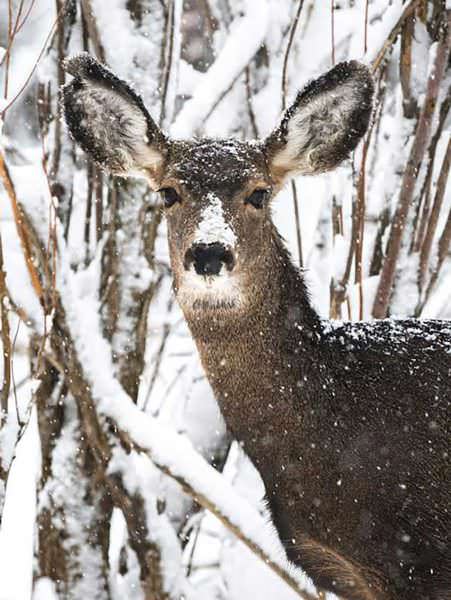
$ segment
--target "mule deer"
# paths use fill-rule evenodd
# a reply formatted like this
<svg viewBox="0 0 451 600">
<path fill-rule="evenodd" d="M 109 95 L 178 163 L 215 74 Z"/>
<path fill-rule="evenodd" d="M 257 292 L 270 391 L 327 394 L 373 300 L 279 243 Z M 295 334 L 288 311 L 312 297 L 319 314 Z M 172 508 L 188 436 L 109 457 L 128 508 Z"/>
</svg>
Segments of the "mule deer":
<svg viewBox="0 0 451 600">
<path fill-rule="evenodd" d="M 75 78 L 64 87 L 62 96 L 65 118 L 73 137 L 92 158 L 115 175 L 144 175 L 153 190 L 160 191 L 164 199 L 175 292 L 196 343 L 204 367 L 231 433 L 240 441 L 262 475 L 275 525 L 291 561 L 305 569 L 317 585 L 351 600 L 443 600 L 451 598 L 449 435 L 446 431 L 451 384 L 451 328 L 448 322 L 409 320 L 336 324 L 321 320 L 311 305 L 302 275 L 294 265 L 271 219 L 271 200 L 292 175 L 320 173 L 335 167 L 349 155 L 366 131 L 372 107 L 373 81 L 366 67 L 354 61 L 342 63 L 306 86 L 284 115 L 278 128 L 264 141 L 210 140 L 172 141 L 154 123 L 139 97 L 130 87 L 85 53 L 69 60 L 65 68 Z"/>
</svg>

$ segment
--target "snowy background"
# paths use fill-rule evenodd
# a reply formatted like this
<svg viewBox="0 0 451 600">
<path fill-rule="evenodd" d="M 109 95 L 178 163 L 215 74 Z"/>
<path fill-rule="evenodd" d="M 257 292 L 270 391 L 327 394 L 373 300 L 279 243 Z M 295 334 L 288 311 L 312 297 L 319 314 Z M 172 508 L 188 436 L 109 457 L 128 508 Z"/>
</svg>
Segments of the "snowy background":
<svg viewBox="0 0 451 600">
<path fill-rule="evenodd" d="M 301 86 L 339 61 L 354 58 L 373 66 L 376 82 L 376 104 L 371 131 L 352 159 L 334 173 L 314 178 L 299 178 L 283 190 L 274 204 L 274 218 L 292 252 L 294 262 L 303 266 L 315 306 L 324 317 L 358 320 L 382 314 L 374 305 L 377 291 L 385 293 L 384 315 L 451 318 L 451 196 L 447 187 L 450 159 L 450 73 L 444 70 L 447 50 L 441 28 L 451 9 L 443 2 L 384 0 L 295 1 L 274 0 L 0 0 L 0 219 L 2 270 L 0 289 L 3 357 L 0 414 L 0 600 L 107 599 L 292 599 L 304 596 L 294 588 L 315 592 L 303 575 L 290 570 L 264 508 L 264 487 L 256 470 L 227 433 L 172 291 L 165 228 L 158 199 L 141 183 L 112 181 L 73 146 L 57 114 L 58 88 L 65 80 L 61 59 L 86 49 L 136 86 L 155 120 L 174 137 L 202 136 L 252 138 L 267 136 Z M 387 289 L 381 289 L 381 274 L 398 236 L 394 278 Z M 390 227 L 408 188 L 411 192 L 405 217 L 397 231 Z M 411 186 L 405 169 L 414 150 L 419 158 Z"/>
</svg>

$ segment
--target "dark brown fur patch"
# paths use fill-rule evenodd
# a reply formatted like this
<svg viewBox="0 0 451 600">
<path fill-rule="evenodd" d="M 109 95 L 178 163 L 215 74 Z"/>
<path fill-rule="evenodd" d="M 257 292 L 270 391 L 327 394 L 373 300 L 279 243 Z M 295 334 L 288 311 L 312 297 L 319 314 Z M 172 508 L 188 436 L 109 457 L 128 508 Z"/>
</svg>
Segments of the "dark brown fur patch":
<svg viewBox="0 0 451 600">
<path fill-rule="evenodd" d="M 230 431 L 244 446 L 263 478 L 276 527 L 291 559 L 330 591 L 345 589 L 346 579 L 353 576 L 363 594 L 348 597 L 399 600 L 451 598 L 450 514 L 450 469 L 449 400 L 451 396 L 451 326 L 448 322 L 412 320 L 346 324 L 340 328 L 319 320 L 310 305 L 301 275 L 293 266 L 276 232 L 260 249 L 262 267 L 254 275 L 255 301 L 246 314 L 227 316 L 227 310 L 187 316 L 201 359 Z M 310 552 L 294 552 L 293 547 L 301 538 L 308 541 Z"/>
</svg>

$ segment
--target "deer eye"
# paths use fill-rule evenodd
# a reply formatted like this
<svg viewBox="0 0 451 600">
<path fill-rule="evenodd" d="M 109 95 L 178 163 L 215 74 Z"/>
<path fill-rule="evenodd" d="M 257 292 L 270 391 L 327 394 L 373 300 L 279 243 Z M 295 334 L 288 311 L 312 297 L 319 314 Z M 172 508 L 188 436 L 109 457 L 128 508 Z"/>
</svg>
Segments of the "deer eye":
<svg viewBox="0 0 451 600">
<path fill-rule="evenodd" d="M 164 188 L 159 190 L 163 198 L 165 208 L 169 208 L 173 206 L 176 202 L 181 202 L 181 198 L 175 189 L 170 187 Z"/>
<path fill-rule="evenodd" d="M 270 190 L 264 189 L 257 189 L 249 196 L 245 199 L 245 204 L 251 204 L 254 208 L 258 209 L 262 209 L 264 205 L 270 194 Z"/>
</svg>

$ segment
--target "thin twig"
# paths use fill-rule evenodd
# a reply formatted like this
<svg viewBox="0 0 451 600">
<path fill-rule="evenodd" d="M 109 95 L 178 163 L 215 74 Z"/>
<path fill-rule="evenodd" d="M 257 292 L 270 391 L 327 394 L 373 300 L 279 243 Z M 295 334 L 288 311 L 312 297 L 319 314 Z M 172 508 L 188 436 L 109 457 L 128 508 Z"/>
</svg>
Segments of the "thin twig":
<svg viewBox="0 0 451 600">
<path fill-rule="evenodd" d="M 11 295 L 11 293 L 7 287 L 7 291 L 9 300 L 9 304 L 10 308 L 26 326 L 31 328 L 34 334 L 37 330 L 36 323 L 30 315 L 21 307 L 17 305 Z"/>
<path fill-rule="evenodd" d="M 201 528 L 201 521 L 205 513 L 202 512 L 201 519 L 196 528 L 196 532 L 195 532 L 190 551 L 190 553 L 186 570 L 186 575 L 188 578 L 191 576 L 193 569 L 193 560 L 195 551 L 199 537 Z"/>
<path fill-rule="evenodd" d="M 436 149 L 444 128 L 451 106 L 451 88 L 449 88 L 449 92 L 440 106 L 438 124 L 435 131 L 428 148 L 428 162 L 424 181 L 417 207 L 417 213 L 414 220 L 414 234 L 412 238 L 411 252 L 419 252 L 424 239 L 424 234 L 426 229 L 430 206 L 430 191 L 435 161 Z"/>
<path fill-rule="evenodd" d="M 163 333 L 159 347 L 155 359 L 155 364 L 150 382 L 148 388 L 143 406 L 143 410 L 145 411 L 151 396 L 153 388 L 158 376 L 167 342 L 172 329 L 170 323 L 165 323 L 163 327 Z M 154 415 L 155 417 L 158 413 L 158 410 Z"/>
<path fill-rule="evenodd" d="M 245 70 L 245 75 L 246 97 L 248 110 L 250 122 L 251 123 L 252 135 L 256 140 L 259 136 L 258 129 L 254 110 L 252 104 L 252 93 L 250 79 L 250 69 L 249 64 Z"/>
<path fill-rule="evenodd" d="M 368 52 L 367 51 L 368 43 L 368 20 L 369 4 L 369 0 L 366 0 L 365 3 L 364 24 L 364 53 Z"/>
<path fill-rule="evenodd" d="M 9 78 L 9 74 L 11 53 L 11 49 L 13 41 L 12 11 L 12 0 L 8 0 L 8 49 L 6 53 L 5 75 L 4 82 L 4 98 L 6 99 L 8 95 Z"/>
<path fill-rule="evenodd" d="M 44 42 L 37 58 L 33 66 L 25 80 L 23 84 L 20 88 L 16 94 L 3 109 L 1 115 L 4 120 L 7 111 L 16 101 L 21 95 L 27 86 L 31 79 L 38 65 L 41 60 L 54 33 L 59 20 L 63 14 L 65 9 L 64 6 L 61 10 L 57 15 Z"/>
<path fill-rule="evenodd" d="M 361 161 L 357 184 L 356 223 L 357 221 L 355 244 L 355 281 L 359 287 L 359 319 L 363 320 L 364 311 L 363 284 L 363 245 L 364 241 L 366 201 L 366 166 L 368 151 L 372 136 L 375 124 L 375 120 L 373 120 L 363 143 Z"/>
<path fill-rule="evenodd" d="M 100 33 L 98 29 L 97 22 L 94 16 L 92 7 L 91 0 L 81 0 L 81 6 L 83 19 L 88 31 L 89 39 L 91 42 L 96 56 L 102 63 L 106 63 L 106 55 L 101 39 Z"/>
<path fill-rule="evenodd" d="M 389 34 L 382 47 L 374 60 L 371 65 L 371 69 L 374 74 L 378 69 L 381 65 L 386 53 L 395 41 L 399 33 L 406 18 L 410 16 L 418 6 L 422 0 L 412 0 L 405 8 L 403 12 Z"/>
<path fill-rule="evenodd" d="M 159 122 L 160 126 L 163 126 L 166 118 L 166 105 L 173 59 L 174 41 L 175 11 L 175 0 L 170 0 L 169 9 L 168 11 L 166 33 L 165 39 L 167 40 L 168 46 L 167 54 L 165 57 L 165 61 L 161 87 L 162 91 L 161 98 L 161 109 Z"/>
<path fill-rule="evenodd" d="M 30 241 L 25 223 L 25 216 L 18 202 L 13 183 L 4 159 L 4 155 L 0 151 L 0 178 L 10 199 L 17 229 L 24 253 L 25 262 L 29 273 L 32 285 L 42 305 L 45 306 L 44 297 L 44 293 L 38 272 L 34 264 Z"/>
<path fill-rule="evenodd" d="M 22 20 L 18 25 L 16 32 L 16 34 L 19 33 L 26 23 L 36 1 L 37 0 L 31 0 L 30 4 Z"/>
<path fill-rule="evenodd" d="M 416 311 L 416 315 L 419 316 L 424 308 L 437 281 L 443 264 L 451 246 L 451 211 L 450 209 L 446 223 L 438 243 L 438 251 L 437 262 L 430 279 L 428 286 L 424 295 L 424 299 L 420 301 Z"/>
<path fill-rule="evenodd" d="M 412 45 L 414 34 L 414 15 L 412 14 L 405 19 L 401 33 L 401 52 L 399 64 L 401 88 L 403 95 L 403 112 L 405 117 L 409 119 L 413 118 L 415 116 L 416 108 L 416 102 L 411 93 L 412 50 Z"/>
<path fill-rule="evenodd" d="M 351 231 L 351 238 L 343 276 L 338 283 L 332 282 L 333 286 L 331 289 L 331 318 L 337 318 L 341 313 L 341 305 L 348 296 L 347 294 L 347 290 L 352 268 L 356 248 L 358 232 L 357 203 L 356 193 L 353 193 L 352 200 Z M 348 305 L 348 313 L 350 310 L 350 302 Z M 355 182 L 355 173 L 352 178 Z"/>
<path fill-rule="evenodd" d="M 287 83 L 288 79 L 287 75 L 288 69 L 288 63 L 289 57 L 303 6 L 305 0 L 299 0 L 295 17 L 291 27 L 287 46 L 284 57 L 282 75 L 282 110 L 286 110 L 287 100 Z M 299 259 L 300 267 L 303 267 L 302 242 L 298 198 L 295 181 L 292 179 L 291 184 L 296 230 L 296 235 Z"/>
<path fill-rule="evenodd" d="M 14 366 L 13 357 L 15 353 L 16 343 L 20 328 L 21 321 L 19 318 L 17 325 L 15 333 L 12 344 L 11 353 L 11 380 L 13 389 L 13 393 L 15 406 L 17 423 L 22 426 L 22 420 L 21 422 L 18 402 L 17 393 L 17 387 L 15 382 L 14 371 Z"/>
<path fill-rule="evenodd" d="M 303 265 L 302 237 L 301 234 L 300 219 L 298 199 L 296 184 L 294 179 L 291 179 L 291 184 L 294 210 L 295 218 L 296 236 L 299 260 L 299 265 L 302 269 Z"/>
<path fill-rule="evenodd" d="M 332 66 L 335 65 L 335 25 L 334 12 L 335 14 L 334 0 L 331 0 L 331 58 Z"/>
<path fill-rule="evenodd" d="M 355 245 L 355 281 L 358 285 L 359 293 L 359 320 L 363 320 L 363 314 L 364 310 L 363 303 L 363 246 L 365 215 L 365 203 L 366 164 L 370 135 L 370 131 L 362 148 L 362 155 L 360 169 L 357 184 L 356 218 L 357 222 Z"/>
<path fill-rule="evenodd" d="M 62 66 L 66 51 L 65 37 L 66 33 L 65 28 L 65 19 L 61 19 L 58 23 L 56 34 L 56 39 L 57 61 L 56 65 L 58 90 L 64 85 L 66 78 L 66 74 Z M 52 163 L 50 170 L 52 180 L 56 182 L 59 169 L 60 161 L 62 150 L 62 123 L 60 118 L 54 118 L 54 140 L 52 156 Z M 49 90 L 47 104 L 43 106 L 43 116 L 48 121 L 52 112 L 51 103 L 50 88 Z M 56 4 L 57 14 L 61 9 L 65 0 L 55 0 Z M 41 135 L 44 139 L 44 131 L 41 127 Z"/>
<path fill-rule="evenodd" d="M 11 31 L 10 27 L 12 16 L 12 5 L 11 0 L 9 0 L 8 9 L 9 16 L 8 31 L 8 44 L 4 54 L 0 61 L 0 66 L 6 61 L 8 64 L 6 71 L 9 69 L 9 65 L 10 54 L 15 37 L 22 27 L 29 13 L 30 9 L 27 12 L 23 21 L 19 25 L 19 21 L 23 10 L 24 0 L 21 0 L 16 17 L 14 26 Z M 30 8 L 34 5 L 34 0 L 32 0 Z M 7 96 L 7 91 L 5 94 L 5 99 Z"/>
<path fill-rule="evenodd" d="M 98 244 L 102 238 L 103 232 L 103 173 L 100 168 L 94 165 L 94 172 L 95 202 L 95 214 L 96 218 L 95 222 L 96 226 L 96 240 Z"/>
<path fill-rule="evenodd" d="M 292 25 L 290 31 L 288 42 L 286 50 L 284 57 L 282 75 L 282 110 L 286 110 L 287 88 L 287 80 L 288 62 L 294 38 L 299 21 L 300 15 L 304 4 L 304 0 L 299 0 L 298 6 L 294 20 Z"/>
<path fill-rule="evenodd" d="M 419 285 L 420 293 L 423 290 L 433 241 L 435 234 L 444 197 L 450 169 L 451 157 L 451 140 L 449 140 L 436 185 L 436 191 L 434 200 L 429 218 L 425 236 L 421 249 L 419 267 Z"/>
<path fill-rule="evenodd" d="M 1 233 L 0 234 L 0 300 L 1 322 L 1 336 L 3 355 L 3 377 L 2 388 L 0 392 L 0 429 L 8 411 L 8 403 L 11 381 L 11 354 L 12 350 L 11 345 L 10 330 L 8 314 L 8 308 L 7 304 L 8 298 L 6 286 L 6 273 L 4 270 L 2 242 Z"/>
<path fill-rule="evenodd" d="M 85 215 L 84 232 L 85 256 L 84 261 L 86 266 L 88 266 L 90 261 L 90 243 L 91 223 L 92 203 L 93 189 L 94 185 L 93 184 L 94 164 L 92 160 L 88 158 L 87 172 L 86 170 L 87 180 L 87 194 Z"/>
</svg>

